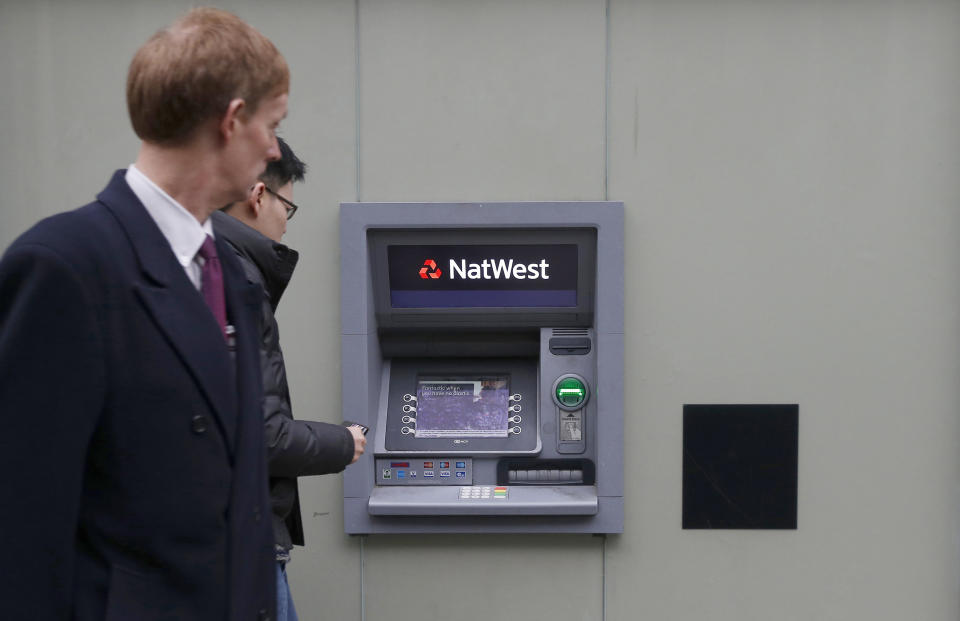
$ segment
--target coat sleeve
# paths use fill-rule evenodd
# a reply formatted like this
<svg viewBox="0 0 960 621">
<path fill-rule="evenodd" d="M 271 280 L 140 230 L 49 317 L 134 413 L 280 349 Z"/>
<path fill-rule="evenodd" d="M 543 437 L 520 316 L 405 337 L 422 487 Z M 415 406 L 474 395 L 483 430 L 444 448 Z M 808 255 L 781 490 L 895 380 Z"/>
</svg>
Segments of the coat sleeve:
<svg viewBox="0 0 960 621">
<path fill-rule="evenodd" d="M 277 415 L 266 419 L 266 430 L 270 477 L 293 477 L 341 472 L 352 460 L 354 452 L 353 437 L 344 426 L 315 421 L 297 420 L 281 415 Z"/>
<path fill-rule="evenodd" d="M 105 377 L 100 331 L 90 295 L 72 264 L 44 245 L 15 243 L 0 262 L 0 463 L 0 575 L 0 594 L 5 618 L 66 619 L 71 616 L 76 537 L 88 446 L 103 405 Z"/>
<path fill-rule="evenodd" d="M 264 333 L 264 343 L 272 343 L 261 352 L 261 357 L 265 396 L 264 401 L 265 433 L 270 477 L 293 477 L 341 472 L 354 458 L 354 442 L 352 434 L 341 425 L 305 420 L 296 420 L 292 417 L 283 355 L 279 345 L 276 322 L 270 309 L 265 308 L 262 327 L 266 332 L 272 330 L 274 334 Z"/>
</svg>

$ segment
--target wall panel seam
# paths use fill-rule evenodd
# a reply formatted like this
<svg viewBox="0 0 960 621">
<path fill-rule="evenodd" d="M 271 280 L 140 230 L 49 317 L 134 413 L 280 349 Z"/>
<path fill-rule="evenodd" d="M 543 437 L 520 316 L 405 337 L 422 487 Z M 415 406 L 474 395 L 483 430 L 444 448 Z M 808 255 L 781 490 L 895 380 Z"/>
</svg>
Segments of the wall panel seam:
<svg viewBox="0 0 960 621">
<path fill-rule="evenodd" d="M 602 150 L 603 182 L 602 194 L 604 202 L 609 200 L 609 119 L 610 115 L 611 51 L 610 28 L 610 0 L 605 0 L 604 41 L 605 46 L 604 65 L 603 108 Z"/>
<path fill-rule="evenodd" d="M 355 202 L 361 202 L 361 173 L 362 169 L 361 138 L 361 62 L 360 13 L 360 0 L 354 0 L 355 30 L 355 151 L 356 155 L 355 162 L 355 178 L 356 182 L 355 193 Z"/>
</svg>

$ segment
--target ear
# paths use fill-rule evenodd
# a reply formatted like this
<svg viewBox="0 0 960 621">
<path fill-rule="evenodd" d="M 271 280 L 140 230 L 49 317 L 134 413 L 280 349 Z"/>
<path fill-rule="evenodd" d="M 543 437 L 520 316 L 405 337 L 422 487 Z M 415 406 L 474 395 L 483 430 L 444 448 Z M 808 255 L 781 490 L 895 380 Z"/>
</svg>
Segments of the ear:
<svg viewBox="0 0 960 621">
<path fill-rule="evenodd" d="M 229 140 L 236 132 L 238 128 L 238 123 L 242 120 L 243 116 L 246 112 L 246 105 L 243 99 L 237 98 L 230 101 L 226 110 L 221 119 L 219 127 L 221 135 L 225 140 Z"/>
<path fill-rule="evenodd" d="M 251 189 L 248 194 L 247 203 L 247 207 L 252 213 L 254 218 L 259 217 L 262 207 L 263 209 L 262 199 L 265 193 L 266 184 L 258 181 Z"/>
</svg>

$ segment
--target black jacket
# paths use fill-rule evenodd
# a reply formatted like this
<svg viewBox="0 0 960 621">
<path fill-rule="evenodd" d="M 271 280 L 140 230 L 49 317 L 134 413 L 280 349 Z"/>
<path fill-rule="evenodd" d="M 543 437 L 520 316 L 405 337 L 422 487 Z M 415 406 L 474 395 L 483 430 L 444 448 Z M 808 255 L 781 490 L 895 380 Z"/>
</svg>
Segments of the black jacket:
<svg viewBox="0 0 960 621">
<path fill-rule="evenodd" d="M 293 544 L 304 545 L 296 477 L 340 472 L 351 462 L 354 452 L 353 435 L 344 426 L 314 421 L 293 420 L 284 363 L 274 312 L 298 262 L 299 254 L 281 243 L 275 242 L 236 219 L 221 212 L 212 215 L 215 234 L 227 242 L 237 253 L 249 281 L 259 285 L 263 292 L 261 311 L 261 363 L 264 386 L 264 413 L 275 543 L 287 551 Z"/>
</svg>

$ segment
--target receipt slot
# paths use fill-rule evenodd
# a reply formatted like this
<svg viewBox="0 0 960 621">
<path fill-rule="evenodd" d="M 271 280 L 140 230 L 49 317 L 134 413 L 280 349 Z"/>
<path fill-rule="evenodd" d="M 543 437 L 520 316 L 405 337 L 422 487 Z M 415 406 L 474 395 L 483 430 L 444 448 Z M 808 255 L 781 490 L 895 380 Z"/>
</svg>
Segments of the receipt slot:
<svg viewBox="0 0 960 621">
<path fill-rule="evenodd" d="M 341 213 L 342 418 L 369 426 L 367 453 L 344 473 L 344 521 L 347 534 L 527 532 L 616 533 L 623 531 L 623 204 L 611 202 L 425 204 L 343 203 Z"/>
</svg>

